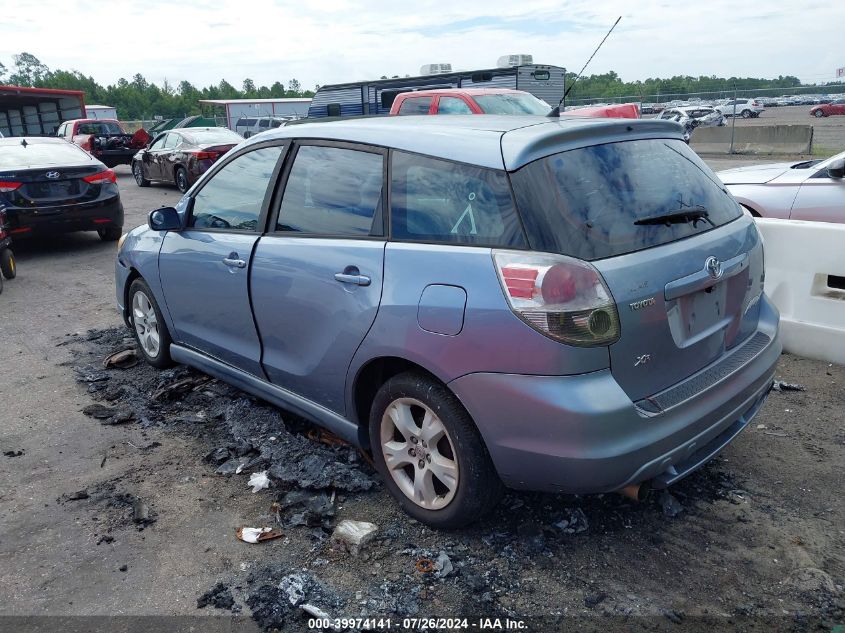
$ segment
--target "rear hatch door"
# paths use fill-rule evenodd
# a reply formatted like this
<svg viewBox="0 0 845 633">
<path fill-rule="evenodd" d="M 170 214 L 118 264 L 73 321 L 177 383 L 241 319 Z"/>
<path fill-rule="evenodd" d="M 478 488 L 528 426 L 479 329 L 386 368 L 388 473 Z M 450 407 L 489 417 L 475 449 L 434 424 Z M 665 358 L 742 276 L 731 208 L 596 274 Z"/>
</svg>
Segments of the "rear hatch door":
<svg viewBox="0 0 845 633">
<path fill-rule="evenodd" d="M 756 330 L 763 271 L 762 247 L 757 230 L 718 178 L 682 140 L 656 138 L 607 143 L 565 151 L 531 163 L 511 176 L 531 248 L 589 260 L 603 276 L 618 308 L 621 336 L 609 347 L 612 375 L 634 401 L 658 393 L 710 365 Z"/>
</svg>

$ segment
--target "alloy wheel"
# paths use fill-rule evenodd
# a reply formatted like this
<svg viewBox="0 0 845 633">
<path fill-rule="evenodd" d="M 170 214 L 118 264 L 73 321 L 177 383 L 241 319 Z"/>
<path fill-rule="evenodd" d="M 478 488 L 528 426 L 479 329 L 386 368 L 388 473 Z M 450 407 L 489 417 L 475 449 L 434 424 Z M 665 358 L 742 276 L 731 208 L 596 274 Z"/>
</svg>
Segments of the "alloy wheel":
<svg viewBox="0 0 845 633">
<path fill-rule="evenodd" d="M 445 507 L 452 501 L 458 488 L 459 478 L 458 463 L 452 441 L 444 424 L 433 410 L 420 401 L 412 398 L 399 398 L 390 403 L 383 415 L 380 428 L 381 448 L 388 471 L 401 492 L 420 507 L 431 510 L 437 510 Z"/>
<path fill-rule="evenodd" d="M 133 296 L 132 305 L 133 324 L 135 329 L 138 340 L 143 350 L 149 357 L 154 358 L 158 356 L 160 348 L 160 339 L 159 326 L 155 309 L 152 303 L 145 293 L 141 291 L 137 291 Z"/>
<path fill-rule="evenodd" d="M 142 184 L 144 178 L 141 164 L 136 161 L 133 165 L 132 171 L 137 184 Z"/>
</svg>

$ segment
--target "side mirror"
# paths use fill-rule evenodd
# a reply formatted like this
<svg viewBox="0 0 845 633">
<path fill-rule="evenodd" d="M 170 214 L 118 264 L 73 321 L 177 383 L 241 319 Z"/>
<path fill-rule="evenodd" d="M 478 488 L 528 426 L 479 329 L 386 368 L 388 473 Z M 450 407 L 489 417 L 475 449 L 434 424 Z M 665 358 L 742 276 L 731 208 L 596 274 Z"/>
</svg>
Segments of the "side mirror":
<svg viewBox="0 0 845 633">
<path fill-rule="evenodd" d="M 828 175 L 830 178 L 841 179 L 845 176 L 845 158 L 840 158 L 840 159 L 833 161 L 828 168 Z"/>
<path fill-rule="evenodd" d="M 155 231 L 159 231 L 176 230 L 181 229 L 181 219 L 176 209 L 172 207 L 163 207 L 152 211 L 148 214 L 148 224 L 151 229 Z"/>
</svg>

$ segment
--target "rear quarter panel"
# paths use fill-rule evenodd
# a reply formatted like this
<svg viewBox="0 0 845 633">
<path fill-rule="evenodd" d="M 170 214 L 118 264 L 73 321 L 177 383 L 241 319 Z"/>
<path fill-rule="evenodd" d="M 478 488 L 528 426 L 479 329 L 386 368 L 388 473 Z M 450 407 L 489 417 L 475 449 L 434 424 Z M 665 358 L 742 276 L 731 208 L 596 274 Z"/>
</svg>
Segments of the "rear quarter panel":
<svg viewBox="0 0 845 633">
<path fill-rule="evenodd" d="M 608 348 L 579 348 L 558 343 L 538 332 L 516 317 L 507 304 L 494 267 L 490 248 L 391 242 L 386 246 L 383 294 L 379 310 L 372 327 L 353 358 L 347 378 L 347 411 L 355 411 L 353 399 L 355 378 L 368 362 L 379 357 L 398 357 L 414 362 L 433 374 L 444 383 L 473 372 L 488 372 L 545 375 L 568 375 L 595 371 L 609 367 Z M 420 298 L 429 285 L 444 285 L 462 288 L 466 291 L 466 304 L 462 329 L 455 335 L 433 333 L 422 328 L 419 319 Z"/>
<path fill-rule="evenodd" d="M 794 201 L 801 184 L 793 183 L 780 185 L 776 184 L 750 184 L 726 185 L 729 191 L 739 203 L 748 208 L 753 212 L 762 217 L 788 219 Z"/>
</svg>

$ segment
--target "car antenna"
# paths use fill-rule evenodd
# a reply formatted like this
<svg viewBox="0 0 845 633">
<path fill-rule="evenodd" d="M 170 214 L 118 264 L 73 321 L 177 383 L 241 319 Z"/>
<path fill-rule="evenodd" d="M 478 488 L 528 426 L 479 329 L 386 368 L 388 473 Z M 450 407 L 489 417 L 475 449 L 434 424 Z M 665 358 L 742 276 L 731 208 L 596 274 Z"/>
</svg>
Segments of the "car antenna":
<svg viewBox="0 0 845 633">
<path fill-rule="evenodd" d="M 25 138 L 24 137 L 21 141 L 21 145 L 24 147 L 26 147 L 28 144 Z"/>
<path fill-rule="evenodd" d="M 614 29 L 621 20 L 621 16 L 619 16 L 613 25 L 583 66 L 570 85 L 565 91 L 558 105 L 545 116 L 553 118 L 559 118 L 562 110 L 565 106 L 565 99 L 590 62 L 597 53 Z"/>
</svg>

